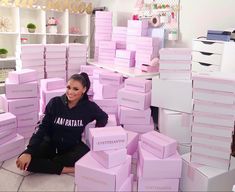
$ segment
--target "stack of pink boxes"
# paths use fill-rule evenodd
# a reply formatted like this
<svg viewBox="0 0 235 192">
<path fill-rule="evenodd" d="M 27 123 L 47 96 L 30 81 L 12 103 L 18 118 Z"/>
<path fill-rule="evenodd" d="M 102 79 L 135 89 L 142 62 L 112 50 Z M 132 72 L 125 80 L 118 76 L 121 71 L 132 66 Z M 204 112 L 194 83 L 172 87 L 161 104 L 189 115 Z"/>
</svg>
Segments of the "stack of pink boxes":
<svg viewBox="0 0 235 192">
<path fill-rule="evenodd" d="M 17 123 L 16 116 L 11 113 L 3 113 L 1 114 L 0 115 L 0 162 L 4 161 L 13 157 L 21 153 L 24 149 L 24 138 L 20 135 L 17 134 Z"/>
<path fill-rule="evenodd" d="M 31 136 L 34 130 L 36 124 L 38 120 L 39 102 L 39 93 L 37 73 L 35 70 L 27 69 L 23 69 L 20 71 L 13 71 L 8 73 L 8 78 L 6 81 L 6 94 L 0 96 L 1 103 L 1 107 L 5 112 L 9 112 L 15 115 L 17 119 L 17 132 L 27 138 Z"/>
<path fill-rule="evenodd" d="M 134 67 L 135 65 L 135 51 L 125 50 L 121 49 L 117 49 L 116 52 L 115 63 L 114 61 L 115 65 L 117 65 L 127 67 Z"/>
<path fill-rule="evenodd" d="M 102 64 L 114 64 L 114 60 L 116 51 L 116 42 L 114 41 L 99 41 L 99 49 L 98 62 Z"/>
<path fill-rule="evenodd" d="M 66 76 L 70 77 L 73 74 L 78 73 L 80 70 L 80 66 L 82 65 L 86 65 L 87 55 L 87 46 L 86 44 L 74 43 L 75 44 L 70 43 L 69 45 L 68 43 L 67 56 L 67 71 L 68 75 Z"/>
<path fill-rule="evenodd" d="M 190 80 L 191 78 L 191 49 L 185 48 L 163 48 L 159 51 L 160 55 L 160 59 L 159 63 L 160 63 L 159 69 L 160 73 L 160 79 L 177 80 Z"/>
<path fill-rule="evenodd" d="M 118 110 L 117 99 L 117 95 L 118 91 L 123 85 L 123 77 L 122 75 L 118 73 L 108 72 L 101 72 L 99 75 L 99 81 L 95 80 L 94 81 L 93 86 L 94 95 L 93 100 L 108 114 L 115 114 L 117 117 Z"/>
<path fill-rule="evenodd" d="M 126 41 L 127 31 L 127 27 L 115 26 L 113 27 L 112 36 L 112 41 L 115 41 L 116 43 L 116 48 L 119 49 L 126 49 Z"/>
<path fill-rule="evenodd" d="M 141 136 L 141 140 L 139 143 L 139 154 L 138 175 L 138 191 L 178 191 L 179 183 L 179 178 L 181 177 L 182 163 L 181 158 L 176 149 L 177 147 L 177 142 L 173 139 L 170 138 L 155 131 L 151 131 L 142 135 Z"/>
<path fill-rule="evenodd" d="M 149 131 L 154 130 L 154 125 L 153 121 L 151 117 L 150 102 L 151 104 L 151 87 L 152 83 L 151 80 L 146 80 L 139 78 L 129 78 L 124 81 L 126 82 L 125 83 L 124 88 L 119 90 L 118 95 L 119 112 L 119 116 L 120 124 L 123 124 L 125 129 L 139 133 L 144 133 Z"/>
<path fill-rule="evenodd" d="M 44 68 L 44 45 L 42 44 L 27 44 L 29 45 L 25 45 L 17 46 L 16 55 L 18 55 L 20 59 L 16 61 L 16 70 L 27 69 L 32 69 L 37 71 L 38 73 L 38 77 L 39 79 L 43 79 L 45 77 Z"/>
<path fill-rule="evenodd" d="M 94 56 L 97 61 L 99 54 L 99 42 L 102 41 L 109 41 L 111 40 L 112 32 L 112 12 L 104 11 L 96 11 L 95 14 L 95 56 Z"/>
<path fill-rule="evenodd" d="M 153 37 L 140 37 L 137 39 L 136 46 L 136 65 L 135 67 L 142 70 L 142 71 L 149 72 L 157 72 L 159 69 L 158 62 L 150 62 L 155 58 L 157 58 L 159 54 L 160 40 L 159 38 Z"/>
<path fill-rule="evenodd" d="M 57 96 L 61 96 L 64 94 L 65 94 L 66 89 L 65 88 L 65 80 L 61 78 L 51 78 L 47 79 L 42 79 L 40 82 L 40 109 L 39 114 L 43 114 L 45 110 L 45 108 L 48 103 L 52 98 Z"/>
<path fill-rule="evenodd" d="M 127 134 L 121 126 L 113 126 L 115 127 L 96 128 L 88 130 L 89 132 L 91 151 L 89 152 L 79 160 L 75 163 L 75 181 L 76 187 L 75 191 L 132 191 L 132 187 L 133 177 L 130 173 L 131 165 L 131 157 L 127 153 L 126 145 L 127 143 Z"/>
<path fill-rule="evenodd" d="M 67 47 L 66 44 L 46 44 L 45 47 L 45 66 L 46 78 L 60 77 L 61 78 L 66 79 L 66 51 Z"/>
<path fill-rule="evenodd" d="M 235 91 L 234 87 L 235 83 L 235 78 L 233 74 L 213 73 L 209 73 L 205 74 L 197 74 L 193 76 L 193 97 L 194 101 L 192 135 L 192 140 L 191 161 L 222 169 L 228 169 L 230 165 L 231 151 L 232 137 L 234 130 L 235 109 L 234 98 Z"/>
</svg>

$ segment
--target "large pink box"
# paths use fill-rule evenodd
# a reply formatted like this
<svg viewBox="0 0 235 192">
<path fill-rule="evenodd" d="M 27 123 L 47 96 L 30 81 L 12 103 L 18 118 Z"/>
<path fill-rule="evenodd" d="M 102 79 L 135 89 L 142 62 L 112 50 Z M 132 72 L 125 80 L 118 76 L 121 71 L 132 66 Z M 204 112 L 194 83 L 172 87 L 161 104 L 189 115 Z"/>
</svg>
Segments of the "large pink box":
<svg viewBox="0 0 235 192">
<path fill-rule="evenodd" d="M 45 66 L 53 66 L 54 67 L 58 65 L 66 65 L 66 58 L 49 58 L 45 59 Z"/>
<path fill-rule="evenodd" d="M 140 78 L 129 78 L 125 80 L 125 87 L 123 87 L 127 90 L 132 91 L 142 92 L 145 93 L 151 91 L 152 87 L 152 82 L 151 80 L 147 80 Z"/>
<path fill-rule="evenodd" d="M 15 115 L 23 114 L 28 113 L 39 110 L 39 98 L 33 98 L 21 99 L 17 99 L 7 100 L 5 96 L 6 95 L 0 95 L 0 104 L 4 111 L 6 112 L 10 112 L 14 114 Z"/>
<path fill-rule="evenodd" d="M 160 38 L 156 37 L 147 37 L 141 36 L 143 37 L 138 37 L 137 44 L 137 46 L 150 47 L 158 47 L 160 43 Z"/>
<path fill-rule="evenodd" d="M 127 151 L 124 147 L 123 149 L 110 150 L 100 151 L 91 151 L 91 154 L 93 158 L 106 168 L 109 169 L 113 167 L 118 166 L 125 162 L 127 157 Z"/>
<path fill-rule="evenodd" d="M 63 89 L 58 89 L 49 91 L 43 90 L 42 91 L 42 98 L 41 98 L 45 105 L 54 97 L 59 96 L 61 96 L 66 93 L 64 92 L 66 91 L 64 87 Z"/>
<path fill-rule="evenodd" d="M 67 48 L 67 45 L 65 44 L 45 44 L 45 50 L 46 54 L 48 52 L 66 52 Z"/>
<path fill-rule="evenodd" d="M 1 145 L 8 142 L 9 141 L 16 137 L 17 134 L 16 129 L 15 127 L 14 129 L 10 129 L 5 131 L 0 132 L 0 145 Z"/>
<path fill-rule="evenodd" d="M 87 49 L 87 45 L 86 44 L 78 43 L 69 43 L 68 46 L 68 52 L 72 51 L 76 52 L 81 51 L 83 52 L 84 50 L 86 53 Z"/>
<path fill-rule="evenodd" d="M 144 110 L 150 107 L 151 99 L 151 93 L 150 91 L 145 93 L 141 93 L 127 90 L 125 88 L 118 90 L 118 104 L 124 106 L 129 107 L 135 109 Z"/>
<path fill-rule="evenodd" d="M 44 58 L 42 59 L 37 59 L 23 60 L 21 58 L 21 64 L 23 68 L 29 68 L 35 66 L 42 66 L 43 68 L 44 64 Z"/>
<path fill-rule="evenodd" d="M 134 177 L 133 174 L 130 174 L 128 178 L 126 180 L 118 191 L 119 192 L 131 192 L 133 187 L 133 181 Z"/>
<path fill-rule="evenodd" d="M 44 52 L 44 45 L 42 44 L 25 44 L 23 45 L 22 45 L 18 48 L 21 50 L 18 50 L 22 53 L 27 53 L 25 54 L 32 53 L 38 53 L 42 52 L 40 53 Z"/>
<path fill-rule="evenodd" d="M 148 32 L 148 29 L 146 28 L 132 28 L 128 27 L 127 30 L 127 35 L 134 36 L 146 36 Z"/>
<path fill-rule="evenodd" d="M 21 137 L 23 136 L 17 134 L 17 136 L 9 141 L 1 145 L 0 146 L 0 162 L 7 160 L 18 155 L 24 151 L 25 147 L 24 137 Z"/>
<path fill-rule="evenodd" d="M 163 48 L 159 50 L 160 58 L 160 60 L 191 60 L 192 56 L 191 55 L 191 49 L 187 48 Z"/>
<path fill-rule="evenodd" d="M 121 74 L 110 72 L 104 72 L 106 73 L 101 73 L 99 76 L 99 80 L 101 84 L 119 85 L 123 82 L 123 76 Z"/>
<path fill-rule="evenodd" d="M 110 49 L 113 50 L 111 49 L 115 50 L 116 48 L 116 42 L 114 41 L 100 41 L 99 44 L 99 48 L 102 49 Z"/>
<path fill-rule="evenodd" d="M 141 134 L 146 133 L 150 131 L 153 131 L 154 129 L 154 124 L 152 118 L 151 119 L 150 124 L 124 124 L 124 129 L 129 131 L 133 131 Z"/>
<path fill-rule="evenodd" d="M 126 150 L 127 148 L 127 154 L 133 156 L 134 154 L 135 153 L 136 153 L 138 146 L 139 138 L 139 134 L 135 132 L 131 131 L 128 131 L 126 130 L 128 138 L 127 143 Z"/>
<path fill-rule="evenodd" d="M 65 88 L 65 80 L 61 78 L 50 78 L 48 79 L 44 79 L 40 80 L 40 86 L 41 90 L 50 91 L 54 90 L 59 89 Z"/>
<path fill-rule="evenodd" d="M 6 79 L 5 84 L 5 91 L 7 99 L 14 99 L 23 98 L 38 97 L 39 91 L 38 82 L 35 82 L 37 81 L 22 84 L 10 83 L 8 79 Z"/>
<path fill-rule="evenodd" d="M 117 114 L 118 112 L 118 107 L 117 100 L 116 98 L 110 99 L 105 99 L 98 97 L 97 98 L 94 94 L 93 100 L 98 106 L 108 114 Z"/>
<path fill-rule="evenodd" d="M 4 131 L 12 129 L 15 129 L 17 126 L 16 116 L 11 113 L 7 113 L 9 112 L 0 114 L 0 134 L 3 130 Z"/>
<path fill-rule="evenodd" d="M 125 162 L 119 166 L 114 167 L 109 169 L 106 169 L 92 157 L 90 152 L 89 152 L 79 160 L 76 162 L 75 167 L 75 182 L 77 186 L 78 191 L 110 191 L 118 191 L 121 187 L 128 177 L 130 173 L 131 161 L 131 157 L 127 155 L 127 158 Z"/>
<path fill-rule="evenodd" d="M 33 53 L 23 53 L 20 55 L 20 59 L 23 60 L 30 60 L 41 59 L 39 60 L 44 59 L 44 52 L 38 52 L 40 53 L 35 52 Z"/>
<path fill-rule="evenodd" d="M 124 129 L 120 126 L 113 126 L 113 127 L 95 128 L 90 128 L 89 130 L 89 134 L 90 146 L 93 151 L 109 150 L 114 149 L 121 149 L 126 147 L 127 141 L 127 134 Z"/>
<path fill-rule="evenodd" d="M 93 89 L 96 96 L 101 97 L 104 99 L 106 99 L 117 98 L 117 94 L 119 89 L 119 86 L 117 86 L 106 84 L 100 84 L 94 83 L 94 85 Z"/>
<path fill-rule="evenodd" d="M 12 71 L 8 73 L 8 75 L 9 83 L 13 83 L 20 84 L 29 82 L 33 81 L 37 81 L 38 79 L 37 74 L 38 76 L 37 71 L 29 69 L 23 69 L 20 71 Z"/>
<path fill-rule="evenodd" d="M 32 112 L 20 115 L 17 115 L 17 127 L 21 127 L 25 126 L 34 125 L 34 127 L 37 123 L 39 119 L 38 115 L 38 111 L 33 111 L 35 112 Z"/>
<path fill-rule="evenodd" d="M 115 26 L 113 28 L 113 32 L 112 30 L 113 34 L 124 34 L 124 36 L 127 32 L 127 27 Z"/>
<path fill-rule="evenodd" d="M 128 20 L 128 28 L 148 28 L 148 20 L 144 19 L 145 20 Z"/>
<path fill-rule="evenodd" d="M 165 179 L 176 178 L 181 178 L 182 165 L 182 161 L 181 157 L 177 152 L 170 156 L 166 158 L 162 159 L 157 157 L 143 148 L 143 142 L 139 142 L 139 161 L 140 169 L 142 173 L 142 177 L 145 178 Z"/>
<path fill-rule="evenodd" d="M 156 131 L 152 131 L 141 135 L 142 146 L 143 148 L 144 149 L 150 152 L 159 158 L 164 159 L 162 158 L 166 158 L 176 153 L 177 145 L 177 141 Z"/>
<path fill-rule="evenodd" d="M 121 106 L 120 107 L 119 116 L 120 124 L 126 124 L 124 125 L 130 124 L 143 125 L 150 124 L 151 122 L 151 112 L 150 108 L 149 108 L 145 110 L 138 110 Z"/>
<path fill-rule="evenodd" d="M 129 68 L 132 67 L 136 66 L 135 65 L 135 60 L 133 59 L 127 59 L 119 58 L 115 58 L 114 60 L 114 64 L 117 65 Z"/>
</svg>

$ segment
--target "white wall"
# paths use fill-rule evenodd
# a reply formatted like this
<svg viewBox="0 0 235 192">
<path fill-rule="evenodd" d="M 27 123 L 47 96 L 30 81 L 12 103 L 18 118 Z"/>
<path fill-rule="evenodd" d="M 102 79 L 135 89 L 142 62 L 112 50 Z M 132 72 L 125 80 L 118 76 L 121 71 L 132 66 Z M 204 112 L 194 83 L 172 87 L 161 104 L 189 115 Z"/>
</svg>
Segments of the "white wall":
<svg viewBox="0 0 235 192">
<path fill-rule="evenodd" d="M 207 30 L 210 29 L 216 29 L 221 30 L 229 28 L 235 28 L 235 13 L 234 9 L 235 5 L 235 0 L 180 0 L 181 9 L 180 10 L 180 40 L 173 44 L 167 44 L 167 46 L 186 47 L 191 47 L 192 38 L 195 38 L 199 36 L 206 36 Z M 106 6 L 109 10 L 113 11 L 114 18 L 113 22 L 115 26 L 116 25 L 126 26 L 126 20 L 131 18 L 131 15 L 137 0 L 96 0 L 96 5 L 101 6 Z"/>
</svg>

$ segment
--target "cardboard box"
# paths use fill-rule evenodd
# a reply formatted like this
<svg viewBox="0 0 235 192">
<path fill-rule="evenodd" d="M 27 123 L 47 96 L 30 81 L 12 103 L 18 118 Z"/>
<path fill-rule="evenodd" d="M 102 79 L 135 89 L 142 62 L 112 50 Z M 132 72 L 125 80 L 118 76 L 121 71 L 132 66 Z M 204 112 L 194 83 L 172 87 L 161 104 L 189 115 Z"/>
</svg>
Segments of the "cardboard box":
<svg viewBox="0 0 235 192">
<path fill-rule="evenodd" d="M 27 69 L 23 69 L 20 71 L 12 71 L 8 73 L 8 77 L 9 83 L 13 83 L 20 84 L 38 80 L 37 73 L 35 70 Z"/>
<path fill-rule="evenodd" d="M 44 79 L 40 80 L 40 88 L 41 90 L 50 91 L 58 89 L 64 89 L 65 87 L 65 80 L 61 78 L 51 78 L 49 79 Z"/>
<path fill-rule="evenodd" d="M 141 78 L 129 78 L 125 80 L 124 84 L 125 84 L 124 88 L 127 90 L 132 91 L 141 92 L 145 93 L 151 91 L 152 87 L 152 81 L 150 80 L 145 80 Z"/>
</svg>

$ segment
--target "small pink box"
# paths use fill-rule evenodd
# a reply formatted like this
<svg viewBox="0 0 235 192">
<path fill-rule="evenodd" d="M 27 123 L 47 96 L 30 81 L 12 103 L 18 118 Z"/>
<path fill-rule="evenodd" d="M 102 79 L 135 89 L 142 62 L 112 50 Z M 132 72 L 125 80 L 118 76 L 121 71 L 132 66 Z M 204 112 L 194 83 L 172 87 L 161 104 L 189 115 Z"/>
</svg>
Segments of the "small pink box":
<svg viewBox="0 0 235 192">
<path fill-rule="evenodd" d="M 146 19 L 144 20 L 128 20 L 128 28 L 126 29 L 131 28 L 148 28 L 148 20 Z"/>
<path fill-rule="evenodd" d="M 99 48 L 99 43 L 102 41 L 110 41 L 111 39 L 111 33 L 95 33 L 95 46 L 96 44 Z"/>
<path fill-rule="evenodd" d="M 127 148 L 127 154 L 133 156 L 136 151 L 137 151 L 139 139 L 139 134 L 135 132 L 129 131 L 126 130 L 128 138 L 127 143 L 126 150 Z"/>
<path fill-rule="evenodd" d="M 143 37 L 139 37 L 137 41 L 137 46 L 140 45 L 138 46 L 151 47 L 158 47 L 160 43 L 160 39 L 157 37 L 145 37 L 141 36 Z"/>
<path fill-rule="evenodd" d="M 44 66 L 44 59 L 38 59 L 24 60 L 21 59 L 21 64 L 23 68 L 29 68 L 33 66 Z"/>
<path fill-rule="evenodd" d="M 20 84 L 29 82 L 33 81 L 37 81 L 38 79 L 37 75 L 38 75 L 37 71 L 29 69 L 23 69 L 20 71 L 12 71 L 8 73 L 8 75 L 9 83 L 13 83 Z"/>
<path fill-rule="evenodd" d="M 17 136 L 9 141 L 1 145 L 0 146 L 0 162 L 7 160 L 18 155 L 24 151 L 25 147 L 24 137 L 21 137 L 23 136 L 17 134 Z"/>
<path fill-rule="evenodd" d="M 136 47 L 136 41 L 137 43 L 136 36 L 126 36 L 126 44 L 134 44 Z"/>
<path fill-rule="evenodd" d="M 116 65 L 117 65 L 129 68 L 130 67 L 134 67 L 135 65 L 135 60 L 133 59 L 127 59 L 119 58 L 115 58 L 114 63 Z"/>
<path fill-rule="evenodd" d="M 134 51 L 122 50 L 116 50 L 116 58 L 130 59 L 134 59 L 135 57 L 135 52 Z"/>
<path fill-rule="evenodd" d="M 8 142 L 14 138 L 15 138 L 17 134 L 16 129 L 15 127 L 14 129 L 12 129 L 2 132 L 0 132 L 0 145 L 1 145 Z"/>
<path fill-rule="evenodd" d="M 105 99 L 98 97 L 97 98 L 94 94 L 93 100 L 98 106 L 108 114 L 117 114 L 118 108 L 117 100 L 116 98 L 114 99 Z"/>
<path fill-rule="evenodd" d="M 157 57 L 157 55 L 153 53 L 152 54 L 142 53 L 141 51 L 141 53 L 138 51 L 136 51 L 136 60 L 140 60 L 148 63 L 153 59 L 156 57 Z"/>
<path fill-rule="evenodd" d="M 111 49 L 115 50 L 116 48 L 116 42 L 114 41 L 100 41 L 99 44 L 99 48 L 104 49 Z"/>
<path fill-rule="evenodd" d="M 45 60 L 45 66 L 53 65 L 51 66 L 55 67 L 55 65 L 66 65 L 66 59 L 64 58 L 48 58 L 46 59 Z"/>
<path fill-rule="evenodd" d="M 189 70 L 169 70 L 161 69 L 160 71 L 159 69 L 160 75 L 160 79 L 173 80 L 191 80 L 191 71 Z"/>
<path fill-rule="evenodd" d="M 132 28 L 128 27 L 127 30 L 127 35 L 134 36 L 146 36 L 148 32 L 148 29 L 146 28 Z"/>
<path fill-rule="evenodd" d="M 40 59 L 44 59 L 44 52 L 40 52 L 38 53 L 23 53 L 20 55 L 20 59 L 23 60 L 31 60 Z"/>
<path fill-rule="evenodd" d="M 49 52 L 66 52 L 67 48 L 67 45 L 65 44 L 45 44 L 45 50 L 46 54 Z"/>
<path fill-rule="evenodd" d="M 145 93 L 136 92 L 132 91 L 129 91 L 124 88 L 122 89 L 120 89 L 118 93 L 118 104 L 124 106 L 129 107 L 135 109 L 144 110 L 150 107 L 151 101 L 151 93 L 150 91 Z"/>
<path fill-rule="evenodd" d="M 141 134 L 146 133 L 150 131 L 153 131 L 154 129 L 154 124 L 152 118 L 150 124 L 124 124 L 124 129 L 129 131 L 133 131 L 138 133 Z"/>
<path fill-rule="evenodd" d="M 59 96 L 61 96 L 66 93 L 64 92 L 66 91 L 64 87 L 63 89 L 58 89 L 49 91 L 43 90 L 42 91 L 42 98 L 41 98 L 44 104 L 47 105 L 50 100 L 54 97 Z"/>
<path fill-rule="evenodd" d="M 176 178 L 181 178 L 182 164 L 182 160 L 180 155 L 176 152 L 172 155 L 166 158 L 162 159 L 157 157 L 143 148 L 143 142 L 139 142 L 139 161 L 140 169 L 142 173 L 142 177 L 145 178 L 165 179 Z M 155 174 L 158 173 L 160 174 Z"/>
<path fill-rule="evenodd" d="M 127 31 L 127 27 L 115 26 L 113 28 L 113 32 L 112 30 L 113 34 L 122 34 L 126 35 Z"/>
<path fill-rule="evenodd" d="M 121 106 L 120 107 L 120 111 L 119 116 L 120 124 L 126 124 L 124 125 L 130 124 L 143 125 L 150 124 L 151 122 L 151 112 L 150 108 L 149 108 L 145 110 L 136 110 L 134 109 Z"/>
<path fill-rule="evenodd" d="M 161 158 L 161 159 L 166 158 L 176 153 L 177 145 L 177 141 L 156 131 L 152 131 L 141 135 L 142 146 L 143 148 L 144 149 L 150 152 L 156 156 L 156 157 Z"/>
<path fill-rule="evenodd" d="M 105 26 L 97 26 L 95 29 L 95 33 L 107 33 L 111 34 L 112 32 L 113 25 L 112 27 L 112 25 L 109 25 Z"/>
<path fill-rule="evenodd" d="M 125 80 L 125 84 L 124 88 L 127 90 L 132 91 L 141 92 L 145 93 L 151 91 L 152 87 L 152 82 L 151 80 L 147 80 L 140 78 L 129 78 Z"/>
<path fill-rule="evenodd" d="M 86 59 L 87 55 L 87 51 L 69 51 L 67 55 L 68 60 L 70 58 L 77 58 Z"/>
<path fill-rule="evenodd" d="M 163 48 L 159 50 L 160 58 L 160 60 L 191 60 L 192 56 L 191 55 L 191 49 L 187 48 Z"/>
<path fill-rule="evenodd" d="M 125 162 L 119 166 L 114 167 L 109 169 L 106 169 L 91 156 L 91 152 L 89 152 L 79 160 L 76 162 L 75 167 L 75 182 L 77 186 L 78 191 L 107 191 L 114 192 L 119 190 L 128 177 L 130 173 L 131 165 L 131 157 L 127 155 L 127 158 Z"/>
<path fill-rule="evenodd" d="M 58 89 L 61 89 L 65 87 L 65 80 L 61 78 L 50 78 L 48 79 L 44 79 L 40 80 L 40 88 L 41 90 L 50 91 Z"/>
<path fill-rule="evenodd" d="M 154 73 L 159 72 L 159 66 L 151 66 L 147 64 L 142 64 L 141 67 L 141 71 L 143 72 Z"/>
<path fill-rule="evenodd" d="M 36 110 L 39 110 L 39 98 L 35 98 L 17 99 L 7 100 L 5 96 L 6 95 L 0 95 L 0 102 L 2 106 L 1 106 L 5 112 L 9 112 L 15 114 L 13 115 L 18 115 L 32 112 Z"/>
<path fill-rule="evenodd" d="M 48 59 L 61 59 L 66 58 L 66 52 L 46 52 L 45 54 L 45 58 Z"/>
<path fill-rule="evenodd" d="M 121 149 L 126 147 L 127 139 L 127 134 L 124 129 L 120 126 L 112 126 L 114 127 L 110 127 L 98 128 L 99 129 L 94 128 L 90 128 L 89 131 L 89 139 L 91 143 L 91 149 L 94 151 L 108 150 L 115 149 Z"/>
<path fill-rule="evenodd" d="M 7 113 L 9 112 L 0 114 L 0 134 L 3 130 L 4 131 L 12 129 L 15 129 L 17 126 L 16 116 L 11 113 Z"/>
<path fill-rule="evenodd" d="M 33 126 L 34 125 L 30 126 L 30 130 L 26 129 L 17 129 L 17 133 L 24 137 L 24 139 L 26 139 L 31 138 L 35 130 L 34 129 L 35 125 Z"/>
<path fill-rule="evenodd" d="M 38 111 L 33 111 L 35 112 L 32 112 L 20 115 L 17 115 L 17 127 L 22 127 L 26 126 L 33 125 L 35 126 L 37 123 L 39 119 L 38 115 Z"/>
<path fill-rule="evenodd" d="M 86 52 L 87 50 L 87 45 L 86 44 L 78 43 L 69 43 L 68 46 L 68 52 L 72 52 L 70 51 L 77 52 L 81 52 L 79 51 L 83 52 Z"/>
<path fill-rule="evenodd" d="M 96 69 L 98 67 L 87 65 L 81 65 L 80 67 L 80 71 L 83 72 L 87 73 L 89 76 L 93 76 L 93 72 L 95 68 Z"/>
<path fill-rule="evenodd" d="M 118 86 L 122 84 L 123 80 L 123 76 L 121 74 L 110 72 L 104 72 L 106 73 L 101 73 L 99 76 L 99 82 L 102 84 L 117 85 L 118 85 Z"/>
<path fill-rule="evenodd" d="M 63 71 L 63 73 L 66 69 L 66 65 L 57 65 L 56 67 L 56 71 Z M 55 66 L 45 66 L 45 71 L 48 72 L 54 72 L 55 70 Z"/>
<path fill-rule="evenodd" d="M 96 18 L 104 18 L 104 19 L 108 18 L 112 18 L 113 12 L 107 11 L 96 11 L 95 14 Z"/>
<path fill-rule="evenodd" d="M 109 169 L 113 167 L 118 166 L 125 162 L 127 157 L 127 151 L 124 147 L 123 149 L 110 150 L 102 151 L 91 151 L 91 153 L 92 157 L 102 165 L 105 167 L 103 168 Z"/>
<path fill-rule="evenodd" d="M 54 71 L 46 72 L 46 78 L 57 78 L 57 77 L 61 78 L 66 79 L 67 72 L 64 70 L 62 71 Z"/>
<path fill-rule="evenodd" d="M 126 46 L 126 48 L 127 50 L 136 51 L 136 44 L 134 43 L 128 43 L 127 41 Z"/>
<path fill-rule="evenodd" d="M 26 45 L 21 45 L 20 48 L 20 52 L 23 53 L 27 53 L 25 54 L 32 53 L 43 53 L 44 51 L 44 45 L 42 44 L 24 44 Z"/>
<path fill-rule="evenodd" d="M 117 86 L 106 84 L 100 84 L 98 87 L 97 84 L 94 84 L 94 92 L 96 96 L 101 97 L 104 99 L 106 99 L 117 98 L 117 94 L 119 89 L 119 86 Z"/>
<path fill-rule="evenodd" d="M 107 50 L 103 51 L 99 50 L 99 58 L 108 58 L 113 59 L 115 56 L 115 50 L 109 50 L 105 51 Z"/>
<path fill-rule="evenodd" d="M 130 175 L 126 180 L 118 191 L 119 192 L 131 192 L 133 187 L 133 181 L 134 177 L 133 174 L 130 174 Z"/>
<path fill-rule="evenodd" d="M 16 99 L 23 98 L 38 97 L 39 92 L 38 83 L 37 81 L 33 82 L 26 83 L 22 84 L 10 83 L 8 79 L 6 79 L 5 83 L 5 87 L 6 95 L 7 99 Z"/>
<path fill-rule="evenodd" d="M 126 35 L 118 34 L 112 34 L 112 41 L 115 41 L 116 43 L 116 48 L 119 48 L 117 46 L 117 42 L 126 42 Z"/>
</svg>

